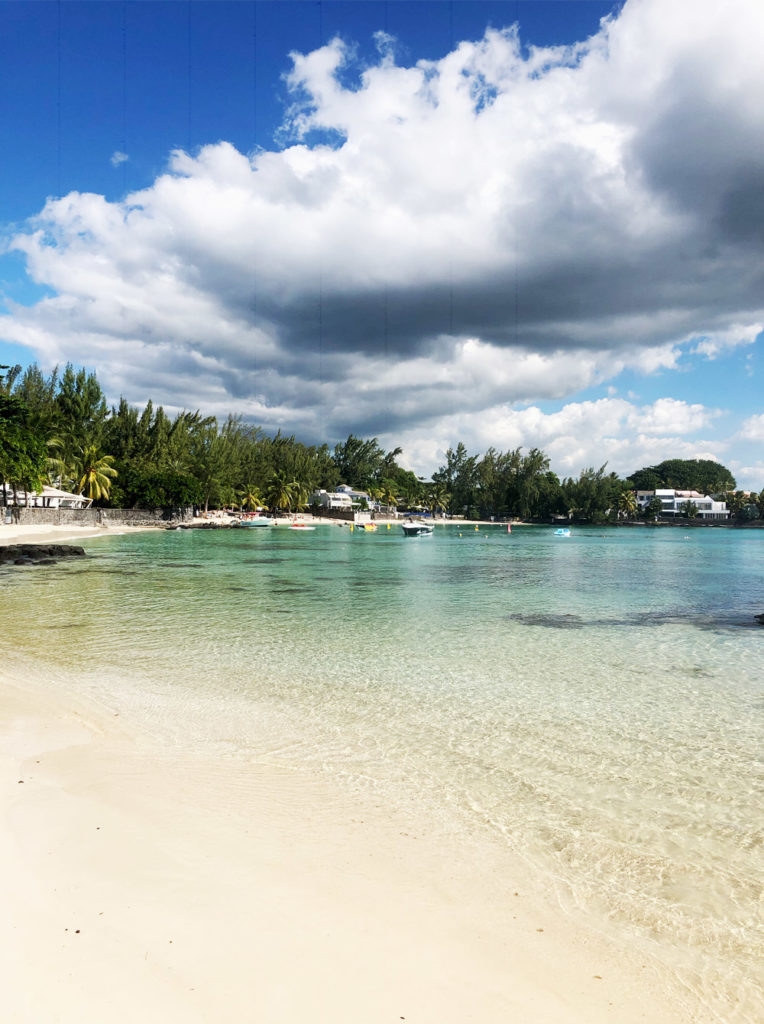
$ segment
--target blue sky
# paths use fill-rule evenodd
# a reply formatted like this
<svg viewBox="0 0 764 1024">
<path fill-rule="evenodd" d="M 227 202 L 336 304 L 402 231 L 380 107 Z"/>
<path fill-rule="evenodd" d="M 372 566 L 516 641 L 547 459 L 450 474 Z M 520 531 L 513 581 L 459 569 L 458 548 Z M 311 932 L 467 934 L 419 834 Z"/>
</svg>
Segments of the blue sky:
<svg viewBox="0 0 764 1024">
<path fill-rule="evenodd" d="M 69 361 L 96 369 L 110 397 L 224 414 L 229 411 L 308 441 L 341 439 L 351 430 L 402 447 L 411 467 L 428 474 L 459 439 L 472 450 L 540 445 L 562 476 L 605 462 L 621 474 L 671 456 L 717 458 L 732 468 L 741 487 L 764 487 L 764 416 L 761 403 L 764 119 L 753 99 L 764 87 L 755 45 L 764 28 L 754 4 L 733 2 L 722 19 L 711 0 L 628 0 L 624 5 L 572 0 L 417 2 L 69 2 L 0 4 L 0 240 L 0 362 L 51 366 Z"/>
<path fill-rule="evenodd" d="M 224 138 L 245 153 L 256 147 L 273 148 L 288 96 L 281 77 L 290 69 L 289 52 L 309 52 L 339 35 L 356 45 L 361 56 L 373 54 L 373 34 L 381 28 L 396 36 L 410 59 L 442 57 L 461 38 L 479 38 L 490 24 L 498 28 L 520 20 L 527 44 L 571 43 L 592 33 L 614 5 L 593 0 L 544 0 L 540 2 L 440 2 L 436 0 L 354 0 L 321 2 L 183 2 L 179 0 L 137 2 L 64 0 L 61 5 L 22 1 L 0 5 L 0 58 L 2 69 L 2 102 L 6 115 L 0 122 L 0 145 L 11 162 L 3 167 L 0 216 L 5 224 L 37 213 L 44 198 L 74 190 L 100 192 L 112 200 L 150 183 L 165 166 L 169 152 L 178 146 L 190 150 Z M 129 152 L 130 159 L 116 169 L 109 162 L 114 151 Z"/>
</svg>

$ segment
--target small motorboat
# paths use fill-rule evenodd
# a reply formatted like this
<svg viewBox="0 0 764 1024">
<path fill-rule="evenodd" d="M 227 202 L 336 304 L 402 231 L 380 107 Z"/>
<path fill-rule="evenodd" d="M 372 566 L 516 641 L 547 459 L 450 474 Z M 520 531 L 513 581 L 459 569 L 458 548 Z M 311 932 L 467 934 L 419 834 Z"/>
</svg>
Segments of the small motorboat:
<svg viewBox="0 0 764 1024">
<path fill-rule="evenodd" d="M 295 522 L 289 525 L 288 529 L 292 530 L 303 531 L 314 531 L 317 527 L 301 522 Z"/>
<path fill-rule="evenodd" d="M 569 528 L 559 528 L 555 530 L 555 536 L 566 537 L 571 537 L 571 532 Z"/>
<path fill-rule="evenodd" d="M 240 518 L 237 524 L 240 527 L 269 527 L 274 524 L 274 520 L 270 517 L 257 515 L 259 516 L 248 516 Z"/>
<path fill-rule="evenodd" d="M 401 526 L 405 536 L 409 537 L 422 536 L 428 536 L 432 535 L 435 526 L 422 520 L 411 520 L 410 522 L 402 523 Z"/>
</svg>

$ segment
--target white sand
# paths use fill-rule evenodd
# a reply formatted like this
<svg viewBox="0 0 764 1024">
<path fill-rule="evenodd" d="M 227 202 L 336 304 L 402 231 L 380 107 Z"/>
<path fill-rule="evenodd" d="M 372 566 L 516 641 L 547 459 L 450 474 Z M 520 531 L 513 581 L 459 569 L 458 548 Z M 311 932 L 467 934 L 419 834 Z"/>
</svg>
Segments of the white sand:
<svg viewBox="0 0 764 1024">
<path fill-rule="evenodd" d="M 143 531 L 147 529 L 156 529 L 157 527 L 148 527 L 118 526 L 108 527 L 104 526 L 84 527 L 73 525 L 21 525 L 0 523 L 0 546 L 12 544 L 31 543 L 58 543 L 92 537 L 105 536 Z"/>
<path fill-rule="evenodd" d="M 598 1024 L 602 1022 L 668 1024 L 692 1020 L 649 963 L 634 962 L 594 934 L 586 934 L 562 914 L 539 905 L 508 866 L 498 871 L 465 850 L 439 843 L 382 807 L 363 806 L 322 779 L 306 779 L 265 767 L 147 745 L 117 710 L 83 705 L 44 680 L 11 681 L 0 670 L 0 894 L 4 939 L 0 967 L 0 1020 L 13 1024 L 183 1024 L 231 1022 L 238 1024 L 510 1024 Z"/>
<path fill-rule="evenodd" d="M 134 526 L 118 525 L 85 527 L 73 525 L 19 525 L 0 522 L 0 546 L 18 543 L 56 543 L 70 541 L 75 542 L 79 539 L 102 536 L 113 536 L 119 534 L 166 528 L 166 524 L 160 523 L 155 526 Z M 290 526 L 294 521 L 303 522 L 309 525 L 318 524 L 348 528 L 350 524 L 339 520 L 306 514 L 297 516 L 282 516 L 273 518 L 277 526 Z M 505 524 L 462 522 L 454 520 L 435 520 L 436 526 L 462 526 L 473 530 L 477 526 L 507 529 Z M 193 522 L 198 525 L 206 523 L 216 523 L 229 524 L 235 518 L 219 514 L 196 518 Z M 375 521 L 379 530 L 400 528 L 401 520 L 377 519 Z M 513 527 L 526 524 L 512 523 Z"/>
</svg>

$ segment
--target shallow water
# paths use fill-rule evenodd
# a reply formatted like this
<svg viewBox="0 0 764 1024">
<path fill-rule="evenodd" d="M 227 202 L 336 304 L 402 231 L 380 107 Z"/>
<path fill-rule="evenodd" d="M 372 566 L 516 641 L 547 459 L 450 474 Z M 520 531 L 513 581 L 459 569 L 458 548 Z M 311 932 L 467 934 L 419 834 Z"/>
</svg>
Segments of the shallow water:
<svg viewBox="0 0 764 1024">
<path fill-rule="evenodd" d="M 395 528 L 367 535 L 331 526 L 303 535 L 284 530 L 149 532 L 86 542 L 88 561 L 4 572 L 4 658 L 19 669 L 29 657 L 81 690 L 130 709 L 147 732 L 165 742 L 207 744 L 224 756 L 265 759 L 302 770 L 324 770 L 397 804 L 415 806 L 439 826 L 474 843 L 490 835 L 521 855 L 559 903 L 669 966 L 705 1006 L 703 1020 L 762 1021 L 764 774 L 764 631 L 752 618 L 764 610 L 764 531 L 653 529 L 575 530 L 570 538 L 557 538 L 551 529 L 443 527 L 430 538 L 407 539 Z"/>
</svg>

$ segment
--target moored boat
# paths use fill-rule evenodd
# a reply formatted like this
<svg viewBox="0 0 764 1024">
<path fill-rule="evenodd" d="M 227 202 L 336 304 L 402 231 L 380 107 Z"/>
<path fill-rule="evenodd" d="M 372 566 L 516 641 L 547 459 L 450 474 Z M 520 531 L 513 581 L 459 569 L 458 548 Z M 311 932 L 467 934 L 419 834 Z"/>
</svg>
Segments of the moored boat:
<svg viewBox="0 0 764 1024">
<path fill-rule="evenodd" d="M 405 536 L 413 537 L 416 536 L 427 536 L 432 535 L 435 526 L 422 520 L 411 520 L 410 522 L 402 523 L 401 526 Z"/>
<path fill-rule="evenodd" d="M 242 517 L 236 525 L 240 527 L 268 527 L 273 525 L 275 521 L 271 518 L 266 516 L 250 516 L 248 517 Z"/>
</svg>

